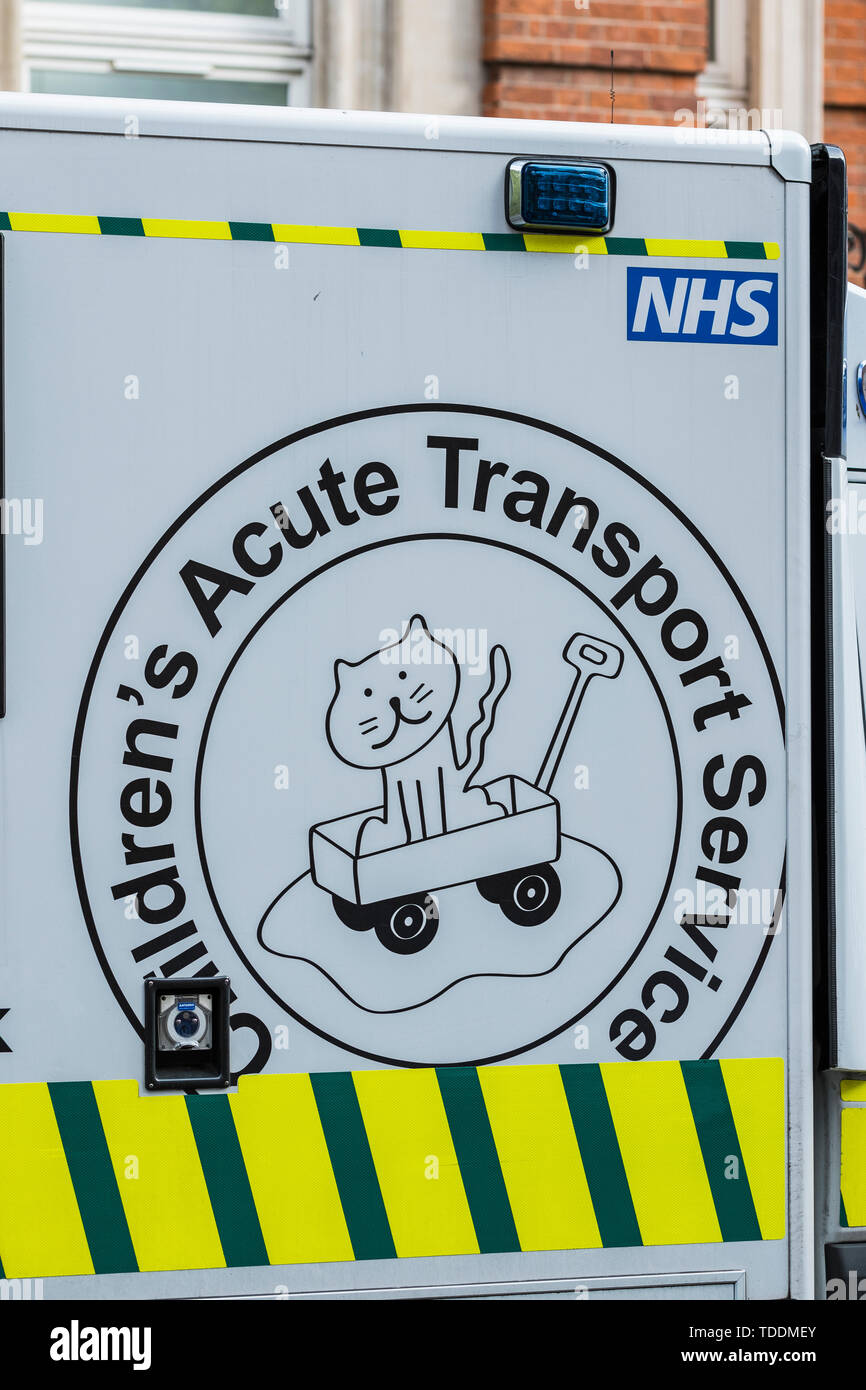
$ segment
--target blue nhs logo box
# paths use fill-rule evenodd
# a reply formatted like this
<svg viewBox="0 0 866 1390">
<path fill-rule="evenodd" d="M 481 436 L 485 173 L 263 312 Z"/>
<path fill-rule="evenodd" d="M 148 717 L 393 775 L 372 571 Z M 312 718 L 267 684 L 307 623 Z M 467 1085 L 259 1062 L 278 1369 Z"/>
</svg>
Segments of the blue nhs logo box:
<svg viewBox="0 0 866 1390">
<path fill-rule="evenodd" d="M 627 273 L 628 340 L 765 345 L 778 345 L 778 274 L 773 272 L 716 270 L 653 269 L 629 266 Z"/>
</svg>

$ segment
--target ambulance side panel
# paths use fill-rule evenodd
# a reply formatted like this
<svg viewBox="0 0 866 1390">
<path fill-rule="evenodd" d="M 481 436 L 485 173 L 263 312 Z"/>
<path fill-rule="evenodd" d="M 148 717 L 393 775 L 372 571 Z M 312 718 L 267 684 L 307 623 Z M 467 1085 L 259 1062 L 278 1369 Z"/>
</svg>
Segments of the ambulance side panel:
<svg viewBox="0 0 866 1390">
<path fill-rule="evenodd" d="M 283 1296 L 806 1297 L 812 1295 L 809 651 L 809 150 L 799 138 L 631 128 L 136 104 L 0 98 L 6 479 L 5 714 L 0 722 L 0 1262 L 6 1279 L 44 1279 L 45 1297 Z M 144 979 L 206 981 L 230 976 L 232 1085 L 227 1092 L 145 1091 L 143 1027 Z M 505 169 L 515 157 L 604 163 L 616 179 L 615 223 L 606 237 L 517 232 L 504 217 Z M 622 658 L 591 674 L 573 638 Z M 549 791 L 539 775 L 560 733 L 564 749 Z"/>
</svg>

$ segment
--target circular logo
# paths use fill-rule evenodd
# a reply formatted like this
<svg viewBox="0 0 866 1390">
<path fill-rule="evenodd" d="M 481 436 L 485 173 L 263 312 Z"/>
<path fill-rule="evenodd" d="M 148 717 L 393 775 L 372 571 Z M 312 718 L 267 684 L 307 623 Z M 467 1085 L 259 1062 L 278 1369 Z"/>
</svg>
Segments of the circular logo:
<svg viewBox="0 0 866 1390">
<path fill-rule="evenodd" d="M 395 1065 L 482 1063 L 528 1052 L 556 1059 L 566 1029 L 586 1060 L 710 1054 L 744 1004 L 780 925 L 785 829 L 785 766 L 781 693 L 765 641 L 735 581 L 694 524 L 631 467 L 563 429 L 495 409 L 423 404 L 357 412 L 277 441 L 227 474 L 177 520 L 139 568 L 107 624 L 86 680 L 72 756 L 72 845 L 82 906 L 101 965 L 136 1028 L 143 977 L 231 976 L 237 1069 L 281 1070 L 325 1067 L 334 1048 Z"/>
</svg>

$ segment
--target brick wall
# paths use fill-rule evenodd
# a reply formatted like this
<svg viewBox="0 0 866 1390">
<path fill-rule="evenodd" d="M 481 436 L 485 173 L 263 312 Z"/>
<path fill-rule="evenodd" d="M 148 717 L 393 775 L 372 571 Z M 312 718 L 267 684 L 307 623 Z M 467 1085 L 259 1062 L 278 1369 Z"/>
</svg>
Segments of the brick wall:
<svg viewBox="0 0 866 1390">
<path fill-rule="evenodd" d="M 825 0 L 825 45 L 824 68 L 825 90 L 825 118 L 824 139 L 844 149 L 848 166 L 849 190 L 849 223 L 851 230 L 849 241 L 849 275 L 861 284 L 866 283 L 866 0 Z"/>
<path fill-rule="evenodd" d="M 587 0 L 485 0 L 484 56 L 487 74 L 483 113 L 494 116 L 596 121 L 610 119 L 610 49 L 615 53 L 616 120 L 624 122 L 671 125 L 679 108 L 695 109 L 695 80 L 707 62 L 707 0 Z"/>
</svg>

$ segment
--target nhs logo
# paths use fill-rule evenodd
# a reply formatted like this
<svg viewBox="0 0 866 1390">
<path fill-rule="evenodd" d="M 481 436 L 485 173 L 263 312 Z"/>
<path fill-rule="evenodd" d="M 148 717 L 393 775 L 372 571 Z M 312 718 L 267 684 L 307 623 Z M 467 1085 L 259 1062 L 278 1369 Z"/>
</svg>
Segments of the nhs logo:
<svg viewBox="0 0 866 1390">
<path fill-rule="evenodd" d="M 769 272 L 699 271 L 629 267 L 627 273 L 628 340 L 767 345 L 778 345 L 778 274 Z"/>
</svg>

